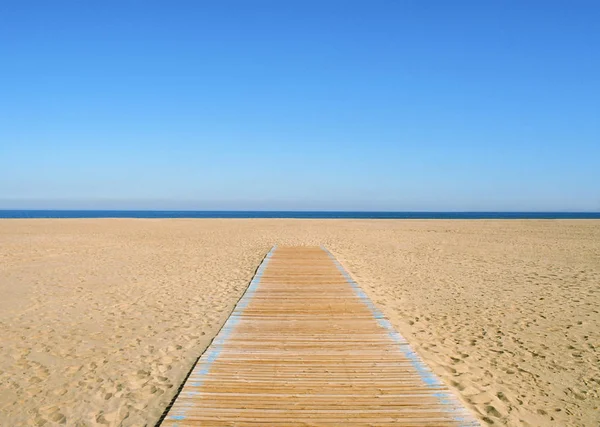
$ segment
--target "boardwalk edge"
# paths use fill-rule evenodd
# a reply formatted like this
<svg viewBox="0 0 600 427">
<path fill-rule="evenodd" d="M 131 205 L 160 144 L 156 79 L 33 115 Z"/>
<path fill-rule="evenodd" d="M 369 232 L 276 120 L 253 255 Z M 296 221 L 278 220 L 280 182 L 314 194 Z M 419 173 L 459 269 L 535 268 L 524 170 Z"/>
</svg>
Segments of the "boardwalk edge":
<svg viewBox="0 0 600 427">
<path fill-rule="evenodd" d="M 398 344 L 400 350 L 403 354 L 410 362 L 423 381 L 429 387 L 436 388 L 444 385 L 441 381 L 430 369 L 420 357 L 412 348 L 408 342 L 400 333 L 395 330 L 390 322 L 376 306 L 342 265 L 331 252 L 324 246 L 320 247 L 327 254 L 350 285 L 355 293 L 364 304 L 368 307 L 380 326 L 386 330 L 391 338 Z M 480 427 L 481 423 L 477 420 L 469 410 L 450 392 L 440 391 L 434 394 L 438 399 L 442 405 L 449 407 L 448 412 L 456 412 L 454 419 L 458 422 L 460 427 Z"/>
<path fill-rule="evenodd" d="M 189 375 L 184 382 L 182 386 L 186 384 L 192 376 L 198 376 L 203 377 L 208 373 L 213 362 L 218 358 L 221 351 L 221 346 L 227 339 L 238 322 L 240 316 L 249 303 L 259 285 L 263 274 L 277 246 L 278 245 L 274 245 L 263 259 L 245 292 L 239 300 L 224 325 L 195 364 Z M 165 420 L 176 421 L 182 421 L 186 419 L 186 414 L 189 408 L 193 406 L 193 402 L 187 402 L 180 407 L 168 412 L 159 422 L 156 426 L 160 426 Z M 198 394 L 198 392 L 181 392 L 174 397 L 174 402 L 182 393 L 191 396 Z M 196 387 L 202 385 L 202 380 L 200 379 L 190 383 Z M 171 427 L 179 427 L 177 423 Z"/>
</svg>

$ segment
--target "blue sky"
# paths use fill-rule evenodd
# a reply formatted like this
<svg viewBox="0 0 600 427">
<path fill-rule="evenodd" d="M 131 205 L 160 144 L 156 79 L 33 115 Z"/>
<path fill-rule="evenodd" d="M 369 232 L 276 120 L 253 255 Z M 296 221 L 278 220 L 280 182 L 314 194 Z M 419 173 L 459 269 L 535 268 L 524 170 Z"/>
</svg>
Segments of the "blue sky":
<svg viewBox="0 0 600 427">
<path fill-rule="evenodd" d="M 400 210 L 600 210 L 600 3 L 593 1 L 261 1 L 43 1 L 11 0 L 0 2 L 0 208 L 297 209 Z"/>
</svg>

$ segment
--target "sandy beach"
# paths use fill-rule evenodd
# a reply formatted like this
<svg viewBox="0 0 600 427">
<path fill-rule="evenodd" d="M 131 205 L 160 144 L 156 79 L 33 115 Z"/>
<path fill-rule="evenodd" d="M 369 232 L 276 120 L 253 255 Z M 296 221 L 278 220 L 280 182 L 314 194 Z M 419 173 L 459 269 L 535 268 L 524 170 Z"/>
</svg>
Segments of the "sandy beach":
<svg viewBox="0 0 600 427">
<path fill-rule="evenodd" d="M 358 281 L 365 291 L 423 358 L 486 425 L 533 426 L 599 426 L 600 422 L 600 221 L 371 220 L 291 220 L 62 219 L 56 220 L 0 220 L 0 426 L 151 426 L 156 423 L 194 363 L 227 318 L 266 252 L 274 245 L 326 245 Z"/>
</svg>

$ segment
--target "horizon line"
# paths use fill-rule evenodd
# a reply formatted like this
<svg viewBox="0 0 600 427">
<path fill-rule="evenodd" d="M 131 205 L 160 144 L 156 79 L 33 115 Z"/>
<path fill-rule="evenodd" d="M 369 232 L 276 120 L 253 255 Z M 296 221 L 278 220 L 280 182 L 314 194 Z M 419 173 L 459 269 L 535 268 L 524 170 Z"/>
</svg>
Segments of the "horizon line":
<svg viewBox="0 0 600 427">
<path fill-rule="evenodd" d="M 286 209 L 184 209 L 150 209 L 146 208 L 136 209 L 127 208 L 119 209 L 110 208 L 110 209 L 103 208 L 99 209 L 79 208 L 60 209 L 52 208 L 0 208 L 0 212 L 13 211 L 42 212 L 46 212 L 50 211 L 55 212 L 195 212 L 214 213 L 243 212 L 260 213 L 264 212 L 279 213 L 293 213 L 297 212 L 316 213 L 551 213 L 555 214 L 568 213 L 572 214 L 581 213 L 600 213 L 600 210 L 359 210 L 337 209 L 316 210 L 314 209 L 296 209 L 292 210 Z"/>
</svg>

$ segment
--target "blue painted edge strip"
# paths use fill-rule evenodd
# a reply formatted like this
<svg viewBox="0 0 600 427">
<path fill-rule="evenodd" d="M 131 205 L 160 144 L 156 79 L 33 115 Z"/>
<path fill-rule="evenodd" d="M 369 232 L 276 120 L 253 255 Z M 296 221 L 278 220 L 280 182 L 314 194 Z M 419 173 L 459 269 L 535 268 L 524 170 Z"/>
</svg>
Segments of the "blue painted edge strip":
<svg viewBox="0 0 600 427">
<path fill-rule="evenodd" d="M 433 395 L 439 399 L 441 404 L 448 407 L 448 411 L 457 413 L 454 418 L 458 423 L 458 427 L 480 427 L 481 423 L 477 420 L 472 415 L 452 393 L 442 390 L 443 384 L 438 378 L 412 349 L 404 337 L 395 330 L 391 324 L 373 303 L 360 287 L 358 283 L 354 280 L 332 253 L 325 247 L 321 245 L 321 249 L 325 251 L 345 278 L 361 301 L 367 306 L 380 326 L 386 330 L 391 338 L 398 344 L 400 350 L 410 363 L 427 387 L 438 389 Z"/>
<path fill-rule="evenodd" d="M 218 358 L 222 347 L 239 321 L 244 310 L 248 305 L 259 285 L 264 272 L 278 245 L 274 245 L 262 261 L 248 287 L 222 328 L 210 345 L 205 353 L 201 356 L 189 377 L 184 386 L 201 387 L 203 376 L 207 375 L 213 362 Z M 193 402 L 185 402 L 172 407 L 165 420 L 178 421 L 185 420 L 187 411 L 193 406 Z M 185 392 L 182 390 L 181 394 L 187 397 L 198 395 L 200 392 L 192 391 Z M 176 422 L 172 427 L 179 427 Z"/>
</svg>

